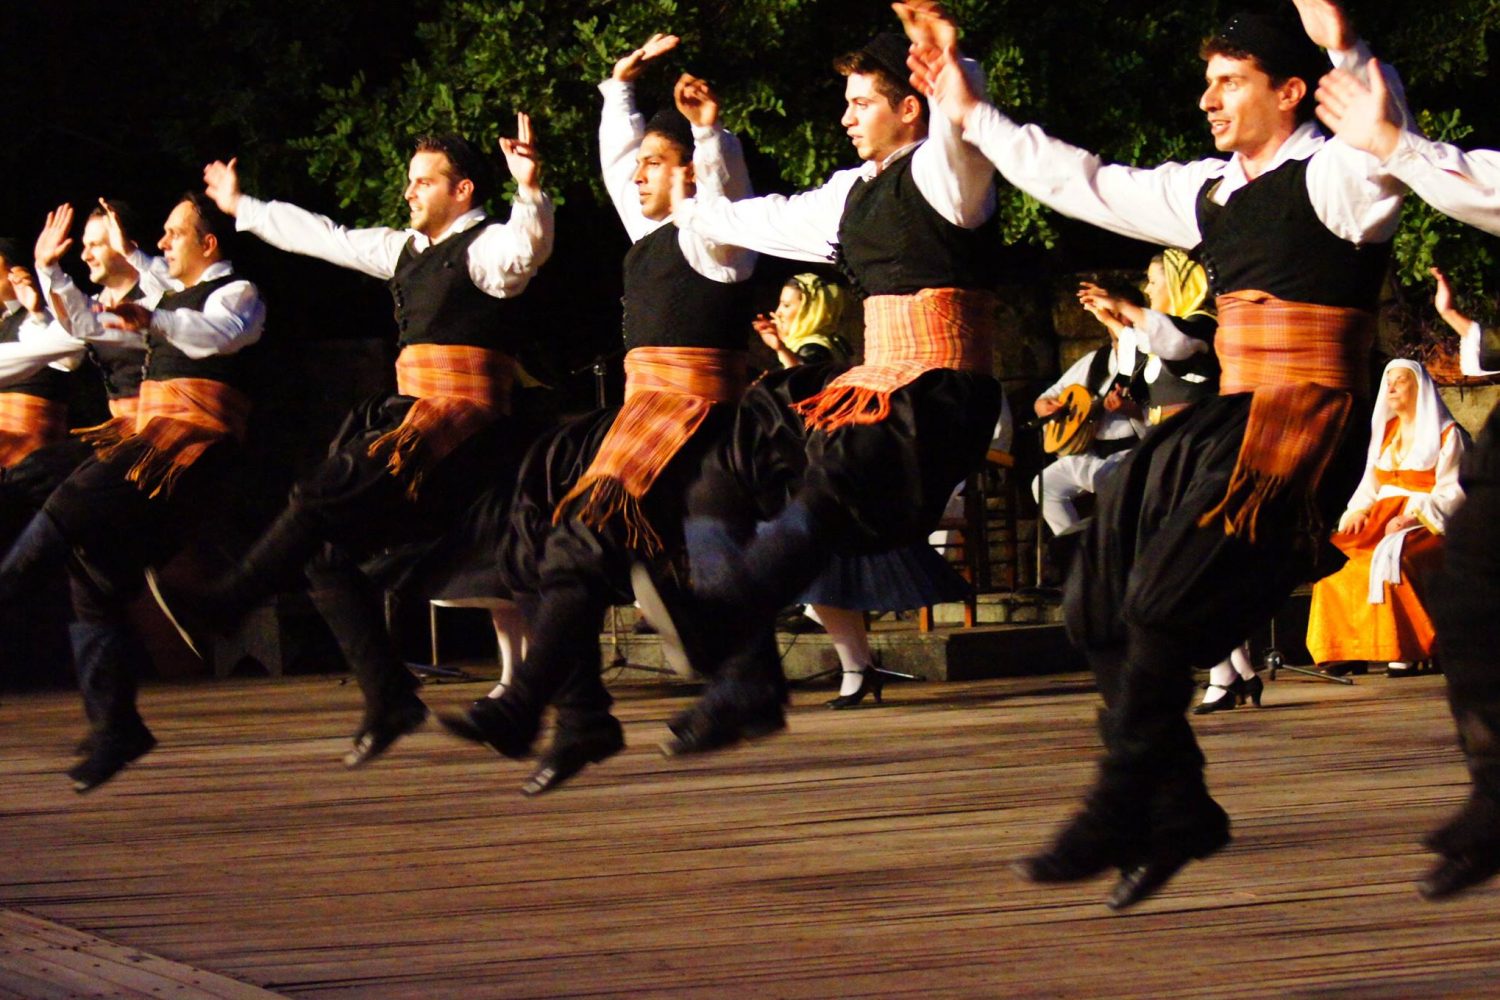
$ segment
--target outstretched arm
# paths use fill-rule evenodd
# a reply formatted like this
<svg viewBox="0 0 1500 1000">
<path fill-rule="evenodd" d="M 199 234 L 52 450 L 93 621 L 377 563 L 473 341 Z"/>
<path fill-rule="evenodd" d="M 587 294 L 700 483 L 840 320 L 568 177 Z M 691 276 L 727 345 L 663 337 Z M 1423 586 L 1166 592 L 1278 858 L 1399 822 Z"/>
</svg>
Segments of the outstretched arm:
<svg viewBox="0 0 1500 1000">
<path fill-rule="evenodd" d="M 1480 324 L 1456 309 L 1452 289 L 1445 274 L 1439 268 L 1432 268 L 1431 273 L 1437 281 L 1433 305 L 1440 316 L 1460 337 L 1459 359 L 1461 374 L 1471 377 L 1481 377 L 1498 373 L 1485 367 L 1483 353 L 1484 332 Z"/>
<path fill-rule="evenodd" d="M 406 233 L 388 228 L 348 229 L 323 216 L 284 202 L 262 202 L 241 192 L 237 174 L 237 157 L 227 162 L 215 161 L 204 167 L 205 192 L 227 214 L 235 216 L 237 230 L 251 233 L 279 249 L 314 257 L 382 279 L 392 277 L 401 251 L 410 236 Z"/>
</svg>

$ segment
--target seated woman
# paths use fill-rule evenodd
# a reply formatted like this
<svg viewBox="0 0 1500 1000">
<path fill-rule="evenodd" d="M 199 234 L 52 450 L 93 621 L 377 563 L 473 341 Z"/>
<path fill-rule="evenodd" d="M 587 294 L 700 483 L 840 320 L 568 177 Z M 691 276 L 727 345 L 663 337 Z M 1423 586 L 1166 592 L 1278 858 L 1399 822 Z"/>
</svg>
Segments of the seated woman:
<svg viewBox="0 0 1500 1000">
<path fill-rule="evenodd" d="M 1333 543 L 1349 557 L 1344 568 L 1316 584 L 1313 591 L 1307 644 L 1316 662 L 1335 675 L 1363 669 L 1366 661 L 1386 662 L 1392 676 L 1412 671 L 1416 662 L 1430 658 L 1435 631 L 1420 598 L 1422 588 L 1441 559 L 1442 538 L 1448 520 L 1463 502 L 1458 465 L 1468 442 L 1466 433 L 1456 424 L 1426 371 L 1418 363 L 1398 359 L 1387 365 L 1374 411 L 1366 472 L 1332 536 Z"/>
</svg>

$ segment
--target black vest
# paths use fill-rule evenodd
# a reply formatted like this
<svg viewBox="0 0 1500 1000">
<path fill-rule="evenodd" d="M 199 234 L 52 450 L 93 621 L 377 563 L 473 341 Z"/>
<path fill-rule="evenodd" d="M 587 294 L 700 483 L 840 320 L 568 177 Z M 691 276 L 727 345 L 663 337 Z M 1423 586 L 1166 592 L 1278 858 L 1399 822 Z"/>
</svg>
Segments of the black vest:
<svg viewBox="0 0 1500 1000">
<path fill-rule="evenodd" d="M 467 256 L 470 245 L 494 222 L 487 219 L 418 253 L 414 248 L 414 239 L 408 240 L 397 261 L 395 272 L 387 284 L 394 302 L 399 345 L 437 344 L 486 348 L 514 355 L 521 342 L 521 324 L 515 319 L 516 300 L 494 298 L 475 285 L 469 273 Z"/>
<path fill-rule="evenodd" d="M 927 288 L 991 289 L 996 283 L 1001 242 L 998 228 L 993 218 L 976 229 L 967 229 L 947 221 L 923 198 L 912 175 L 913 154 L 907 154 L 871 180 L 859 179 L 850 190 L 839 225 L 835 257 L 840 268 L 860 295 L 910 295 Z"/>
<path fill-rule="evenodd" d="M 109 399 L 129 398 L 139 396 L 139 387 L 144 375 L 146 355 L 141 349 L 106 343 L 89 343 L 86 347 L 87 356 L 98 369 Z M 145 297 L 137 284 L 126 294 L 124 301 L 136 302 Z"/>
<path fill-rule="evenodd" d="M 242 389 L 247 367 L 243 351 L 193 360 L 157 333 L 149 332 L 147 336 L 147 351 L 143 378 L 154 381 L 165 381 L 178 378 L 202 379 L 220 382 Z M 232 272 L 214 279 L 199 282 L 181 291 L 168 293 L 157 303 L 156 311 L 192 310 L 201 312 L 212 293 L 218 289 L 243 278 Z"/>
<path fill-rule="evenodd" d="M 1305 186 L 1308 160 L 1292 160 L 1266 173 L 1234 193 L 1225 206 L 1214 203 L 1209 196 L 1219 181 L 1209 181 L 1199 192 L 1196 215 L 1203 240 L 1192 254 L 1204 267 L 1215 295 L 1257 289 L 1288 301 L 1374 311 L 1390 254 L 1390 243 L 1356 245 L 1335 235 L 1318 219 Z"/>
<path fill-rule="evenodd" d="M 1216 354 L 1211 349 L 1180 360 L 1161 359 L 1160 368 L 1153 380 L 1148 381 L 1144 367 L 1138 381 L 1145 387 L 1136 394 L 1148 406 L 1169 406 L 1194 402 L 1205 397 L 1217 394 L 1220 370 Z M 1206 316 L 1196 316 L 1190 319 L 1167 317 L 1186 334 L 1212 343 L 1212 335 L 1217 326 L 1216 321 Z"/>
<path fill-rule="evenodd" d="M 725 283 L 708 278 L 693 269 L 681 250 L 678 228 L 669 222 L 635 243 L 625 255 L 623 267 L 623 331 L 626 350 L 642 347 L 697 347 L 744 350 L 749 306 L 748 282 Z"/>
<path fill-rule="evenodd" d="M 21 381 L 5 387 L 0 392 L 34 396 L 56 402 L 66 401 L 69 393 L 68 374 L 49 365 Z M 0 343 L 19 343 L 19 333 L 28 316 L 26 309 L 18 308 L 0 322 Z"/>
</svg>

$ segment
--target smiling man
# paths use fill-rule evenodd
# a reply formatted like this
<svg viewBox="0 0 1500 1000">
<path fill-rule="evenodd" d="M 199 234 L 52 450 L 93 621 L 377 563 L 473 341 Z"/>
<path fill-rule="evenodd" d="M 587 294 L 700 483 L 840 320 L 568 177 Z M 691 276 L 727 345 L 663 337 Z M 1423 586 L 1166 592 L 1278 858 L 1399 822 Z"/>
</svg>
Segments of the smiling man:
<svg viewBox="0 0 1500 1000">
<path fill-rule="evenodd" d="M 445 535 L 480 494 L 512 481 L 526 438 L 509 416 L 516 352 L 526 331 L 513 303 L 552 250 L 552 204 L 541 188 L 528 115 L 520 114 L 517 138 L 499 142 L 518 189 L 508 222 L 488 219 L 482 206 L 491 189 L 488 162 L 459 135 L 430 135 L 417 141 L 404 191 L 410 227 L 350 229 L 288 203 L 259 201 L 241 193 L 235 161 L 210 163 L 203 172 L 208 195 L 245 230 L 282 249 L 313 256 L 387 281 L 394 303 L 400 353 L 396 362 L 396 390 L 372 397 L 349 414 L 323 461 L 294 485 L 286 508 L 227 577 L 201 592 L 160 594 L 195 648 L 207 630 L 223 631 L 254 604 L 294 581 L 305 567 L 314 600 L 349 663 L 365 701 L 365 715 L 343 762 L 356 768 L 376 758 L 426 719 L 427 711 L 387 631 L 380 588 L 360 568 L 361 559 L 392 546 L 427 544 Z"/>
<path fill-rule="evenodd" d="M 944 118 L 931 123 L 928 105 L 906 80 L 907 39 L 887 32 L 833 63 L 846 82 L 842 125 L 863 165 L 837 172 L 821 187 L 788 197 L 769 196 L 732 202 L 725 198 L 675 196 L 673 221 L 685 232 L 799 261 L 836 261 L 865 303 L 865 364 L 806 365 L 769 374 L 747 391 L 740 405 L 733 439 L 691 492 L 687 536 L 699 622 L 712 626 L 689 653 L 713 682 L 697 706 L 672 722 L 665 753 L 700 752 L 783 728 L 783 678 L 776 673 L 772 627 L 775 613 L 800 595 L 835 555 L 876 552 L 926 540 L 954 485 L 983 461 L 1002 398 L 991 364 L 997 305 L 991 289 L 1000 245 L 992 169 Z"/>
<path fill-rule="evenodd" d="M 1192 670 L 1218 662 L 1271 616 L 1297 583 L 1334 567 L 1317 563 L 1324 526 L 1333 524 L 1358 477 L 1364 447 L 1374 311 L 1405 189 L 1378 162 L 1316 130 L 1313 91 L 1329 60 L 1360 71 L 1370 56 L 1336 5 L 1325 0 L 1296 0 L 1301 20 L 1245 13 L 1235 15 L 1203 45 L 1206 85 L 1199 102 L 1217 150 L 1231 155 L 1146 169 L 1108 164 L 1031 126 L 1019 126 L 975 94 L 960 70 L 953 26 L 932 4 L 917 12 L 930 37 L 913 59 L 916 80 L 1013 184 L 1066 215 L 1154 244 L 1191 248 L 1208 273 L 1221 325 L 1215 343 L 1223 371 L 1220 393 L 1167 422 L 1127 459 L 1104 494 L 1065 589 L 1065 612 L 1071 639 L 1088 654 L 1105 702 L 1100 725 L 1105 749 L 1099 776 L 1082 809 L 1044 852 L 1021 863 L 1023 874 L 1038 882 L 1074 881 L 1117 867 L 1122 875 L 1108 902 L 1124 908 L 1152 894 L 1193 858 L 1207 857 L 1229 843 L 1229 819 L 1205 789 L 1202 754 L 1184 715 L 1193 689 Z"/>
</svg>

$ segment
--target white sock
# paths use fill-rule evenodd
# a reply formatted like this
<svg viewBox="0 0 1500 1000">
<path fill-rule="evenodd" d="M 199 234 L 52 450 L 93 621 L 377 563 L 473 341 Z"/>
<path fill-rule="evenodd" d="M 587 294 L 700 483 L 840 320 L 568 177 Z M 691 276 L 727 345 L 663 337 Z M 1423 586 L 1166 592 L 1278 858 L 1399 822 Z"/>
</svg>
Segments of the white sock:
<svg viewBox="0 0 1500 1000">
<path fill-rule="evenodd" d="M 1250 659 L 1248 642 L 1232 651 L 1228 661 L 1237 675 L 1247 681 L 1255 678 L 1256 673 Z"/>
<path fill-rule="evenodd" d="M 809 617 L 816 616 L 829 635 L 840 661 L 842 672 L 840 695 L 848 695 L 857 691 L 863 681 L 863 673 L 874 659 L 869 646 L 865 620 L 863 612 L 820 605 L 809 606 Z"/>
<path fill-rule="evenodd" d="M 506 604 L 492 610 L 492 622 L 495 629 L 502 674 L 499 682 L 491 691 L 487 697 L 499 698 L 512 681 L 515 663 L 525 656 L 528 636 L 528 624 L 524 615 L 515 604 Z"/>
</svg>

